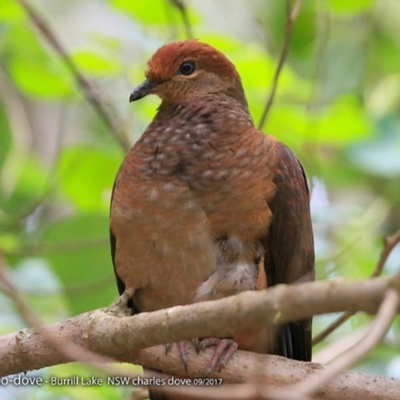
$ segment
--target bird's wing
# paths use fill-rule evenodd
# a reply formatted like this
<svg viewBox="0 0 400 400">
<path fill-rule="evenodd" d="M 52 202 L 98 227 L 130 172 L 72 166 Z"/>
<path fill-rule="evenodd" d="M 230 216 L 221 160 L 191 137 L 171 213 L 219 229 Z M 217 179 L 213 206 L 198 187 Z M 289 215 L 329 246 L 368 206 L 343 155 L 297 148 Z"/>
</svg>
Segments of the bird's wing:
<svg viewBox="0 0 400 400">
<path fill-rule="evenodd" d="M 288 284 L 314 280 L 314 255 L 313 234 L 310 216 L 309 193 L 306 178 L 302 166 L 290 149 L 281 143 L 275 142 L 278 158 L 273 182 L 276 186 L 276 194 L 268 204 L 273 214 L 273 218 L 268 234 L 263 241 L 265 252 L 265 268 L 267 276 L 268 286 L 284 283 Z M 275 353 L 289 358 L 306 361 L 311 361 L 311 318 L 282 326 L 277 333 Z"/>
<path fill-rule="evenodd" d="M 121 296 L 125 289 L 125 285 L 124 283 L 120 278 L 117 273 L 115 262 L 116 244 L 116 237 L 112 230 L 110 225 L 109 233 L 110 237 L 110 242 L 111 256 L 117 283 L 118 291 Z M 110 205 L 110 220 L 111 218 L 111 209 L 113 202 L 114 193 L 116 184 L 116 178 L 115 178 L 111 194 Z"/>
</svg>

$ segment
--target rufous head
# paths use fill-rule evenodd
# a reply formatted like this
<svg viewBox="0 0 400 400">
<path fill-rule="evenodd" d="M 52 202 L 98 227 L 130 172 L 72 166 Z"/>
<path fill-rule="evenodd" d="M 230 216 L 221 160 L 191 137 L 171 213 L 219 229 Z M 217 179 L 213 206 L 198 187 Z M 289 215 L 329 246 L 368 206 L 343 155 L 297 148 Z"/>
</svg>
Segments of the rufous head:
<svg viewBox="0 0 400 400">
<path fill-rule="evenodd" d="M 150 94 L 156 94 L 165 102 L 176 104 L 212 93 L 222 93 L 236 99 L 243 104 L 247 106 L 239 74 L 234 66 L 224 54 L 207 44 L 194 40 L 188 40 L 166 44 L 158 49 L 148 62 L 148 68 L 145 74 L 147 79 L 133 91 L 130 97 L 130 102 L 138 100 Z"/>
</svg>

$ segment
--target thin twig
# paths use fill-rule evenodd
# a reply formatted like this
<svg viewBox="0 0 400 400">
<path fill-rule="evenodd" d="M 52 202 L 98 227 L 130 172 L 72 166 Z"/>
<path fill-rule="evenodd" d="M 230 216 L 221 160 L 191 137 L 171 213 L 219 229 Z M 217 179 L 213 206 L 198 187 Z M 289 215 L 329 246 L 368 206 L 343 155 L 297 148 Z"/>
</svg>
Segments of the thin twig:
<svg viewBox="0 0 400 400">
<path fill-rule="evenodd" d="M 394 248 L 399 242 L 400 244 L 400 228 L 396 233 L 389 237 L 387 237 L 383 240 L 384 246 L 384 247 L 380 255 L 379 261 L 378 262 L 374 271 L 371 275 L 371 277 L 376 277 L 380 276 L 382 272 L 387 259 Z"/>
<path fill-rule="evenodd" d="M 278 65 L 273 78 L 272 87 L 264 110 L 259 123 L 258 128 L 262 130 L 267 118 L 270 109 L 273 103 L 275 95 L 280 74 L 286 59 L 290 47 L 290 43 L 294 22 L 301 8 L 302 0 L 296 0 L 292 9 L 290 6 L 290 0 L 286 0 L 286 15 L 285 34 L 283 47 L 280 56 L 279 60 Z"/>
<path fill-rule="evenodd" d="M 81 89 L 85 97 L 109 129 L 118 142 L 125 151 L 129 150 L 131 146 L 126 134 L 120 127 L 124 126 L 122 119 L 117 117 L 117 110 L 96 91 L 93 85 L 82 73 L 69 55 L 52 29 L 31 4 L 25 0 L 17 0 L 20 5 L 27 13 L 31 21 L 47 41 L 60 57 L 75 79 L 78 85 Z"/>
<path fill-rule="evenodd" d="M 315 376 L 311 377 L 300 383 L 288 388 L 288 391 L 305 395 L 305 396 L 314 394 L 319 388 L 325 385 L 340 373 L 351 366 L 365 356 L 368 352 L 372 350 L 386 334 L 390 327 L 392 322 L 396 315 L 400 301 L 400 296 L 398 291 L 394 289 L 388 289 L 379 309 L 375 320 L 370 329 L 362 339 L 355 345 L 334 361 L 323 371 Z"/>
<path fill-rule="evenodd" d="M 383 270 L 385 263 L 393 249 L 400 241 L 400 228 L 396 233 L 391 236 L 384 239 L 384 246 L 381 252 L 380 257 L 373 272 L 370 277 L 372 278 L 380 276 Z M 353 311 L 346 311 L 341 315 L 327 327 L 312 339 L 312 344 L 315 345 L 323 340 L 336 329 L 345 322 L 351 317 L 357 313 Z"/>
<path fill-rule="evenodd" d="M 312 344 L 313 346 L 317 344 L 323 340 L 335 330 L 339 327 L 351 317 L 356 313 L 352 311 L 347 311 L 342 314 L 327 327 L 322 331 L 315 336 L 312 340 Z"/>
<path fill-rule="evenodd" d="M 186 5 L 184 1 L 182 0 L 169 0 L 172 5 L 176 7 L 179 11 L 181 15 L 184 26 L 187 39 L 191 39 L 194 37 L 193 32 L 193 31 L 189 18 Z"/>
</svg>

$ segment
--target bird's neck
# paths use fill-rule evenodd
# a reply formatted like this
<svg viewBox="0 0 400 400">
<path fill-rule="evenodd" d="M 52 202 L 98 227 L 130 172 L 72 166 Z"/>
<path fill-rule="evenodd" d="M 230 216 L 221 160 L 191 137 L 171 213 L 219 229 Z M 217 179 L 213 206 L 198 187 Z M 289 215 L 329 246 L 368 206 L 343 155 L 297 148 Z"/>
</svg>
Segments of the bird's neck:
<svg viewBox="0 0 400 400">
<path fill-rule="evenodd" d="M 253 124 L 248 108 L 246 100 L 241 101 L 231 96 L 221 93 L 215 94 L 211 93 L 206 95 L 178 103 L 175 103 L 164 100 L 161 104 L 155 117 L 151 125 L 171 126 L 177 129 L 185 129 L 185 127 L 195 127 L 204 124 L 209 125 L 212 129 L 228 133 L 231 126 L 236 132 L 238 127 L 245 125 L 248 126 Z"/>
<path fill-rule="evenodd" d="M 223 164 L 223 160 L 229 159 L 241 148 L 245 148 L 252 139 L 254 134 L 262 136 L 255 128 L 246 107 L 228 96 L 206 96 L 200 100 L 187 102 L 176 105 L 169 103 L 163 102 L 155 118 L 134 146 L 137 158 L 142 160 L 141 169 L 143 176 L 147 176 L 152 181 L 157 180 L 164 181 L 173 176 L 179 177 L 182 181 L 193 180 L 197 174 L 207 174 L 211 163 L 216 171 L 220 169 L 226 170 L 227 166 Z M 205 178 L 200 182 L 204 182 L 206 189 L 211 191 L 213 179 Z"/>
<path fill-rule="evenodd" d="M 231 146 L 236 145 L 240 146 L 241 142 L 247 140 L 249 132 L 253 131 L 255 128 L 246 106 L 228 96 L 217 96 L 209 95 L 195 101 L 189 101 L 178 104 L 172 104 L 164 101 L 159 108 L 157 115 L 139 140 L 136 146 L 144 154 L 155 154 L 155 159 L 160 161 L 164 166 L 175 163 L 186 162 L 192 159 L 205 156 L 210 150 L 222 152 L 228 151 Z"/>
</svg>

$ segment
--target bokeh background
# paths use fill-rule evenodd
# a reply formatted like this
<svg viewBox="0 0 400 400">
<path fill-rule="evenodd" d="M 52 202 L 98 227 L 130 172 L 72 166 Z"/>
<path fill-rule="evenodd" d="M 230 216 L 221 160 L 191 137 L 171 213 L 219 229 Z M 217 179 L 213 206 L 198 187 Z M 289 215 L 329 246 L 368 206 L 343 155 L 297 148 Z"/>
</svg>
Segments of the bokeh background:
<svg viewBox="0 0 400 400">
<path fill-rule="evenodd" d="M 23 295 L 46 322 L 53 322 L 92 309 L 109 305 L 117 296 L 108 243 L 108 210 L 113 179 L 126 151 L 77 84 L 71 72 L 46 38 L 35 27 L 18 0 L 0 0 L 0 251 L 4 257 L 8 273 Z M 277 137 L 292 148 L 305 166 L 310 182 L 316 247 L 318 279 L 344 278 L 353 280 L 367 277 L 373 272 L 382 248 L 382 238 L 395 232 L 400 226 L 400 4 L 397 0 L 304 0 L 293 28 L 290 51 L 279 79 L 276 96 L 263 130 Z M 133 88 L 142 81 L 147 59 L 162 44 L 192 36 L 216 46 L 232 60 L 241 74 L 253 118 L 257 124 L 267 101 L 285 36 L 286 4 L 284 0 L 188 0 L 184 2 L 164 0 L 30 0 L 59 40 L 71 60 L 91 84 L 96 98 L 101 98 L 119 133 L 129 143 L 135 142 L 154 115 L 159 100 L 153 96 L 129 105 L 128 98 Z M 1 399 L 119 399 L 129 395 L 129 389 L 105 386 L 93 388 L 71 387 L 0 387 Z M 356 366 L 356 370 L 400 378 L 400 321 L 398 317 L 384 342 Z M 361 314 L 354 317 L 315 348 L 316 360 L 324 361 L 323 350 L 334 342 L 340 347 L 350 334 L 357 334 L 371 322 L 372 317 Z M 0 333 L 11 332 L 25 327 L 12 302 L 0 292 Z M 66 365 L 29 373 L 44 376 L 99 375 L 82 366 Z M 386 264 L 384 275 L 400 270 L 400 249 L 395 249 Z M 335 316 L 315 317 L 314 332 L 318 334 Z"/>
</svg>

